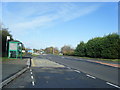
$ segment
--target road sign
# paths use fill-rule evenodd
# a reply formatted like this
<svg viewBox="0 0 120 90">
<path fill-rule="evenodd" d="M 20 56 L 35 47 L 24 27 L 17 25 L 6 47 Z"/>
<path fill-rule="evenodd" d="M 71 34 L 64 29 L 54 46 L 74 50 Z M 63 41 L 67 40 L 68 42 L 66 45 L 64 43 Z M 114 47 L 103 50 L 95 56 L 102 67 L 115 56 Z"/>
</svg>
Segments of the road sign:
<svg viewBox="0 0 120 90">
<path fill-rule="evenodd" d="M 10 36 L 7 36 L 7 40 L 10 40 Z"/>
</svg>

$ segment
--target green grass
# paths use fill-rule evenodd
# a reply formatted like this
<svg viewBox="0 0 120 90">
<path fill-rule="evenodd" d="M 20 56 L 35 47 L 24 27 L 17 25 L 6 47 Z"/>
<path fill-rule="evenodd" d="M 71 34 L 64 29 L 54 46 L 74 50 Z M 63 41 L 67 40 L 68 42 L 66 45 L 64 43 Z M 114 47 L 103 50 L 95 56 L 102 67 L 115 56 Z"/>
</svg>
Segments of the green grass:
<svg viewBox="0 0 120 90">
<path fill-rule="evenodd" d="M 80 58 L 89 59 L 100 60 L 107 61 L 116 62 L 120 62 L 120 59 L 109 59 L 97 58 L 85 57 L 72 56 L 69 57 L 73 57 Z"/>
<path fill-rule="evenodd" d="M 18 58 L 19 59 L 14 58 L 2 57 L 2 62 L 6 62 L 12 60 L 22 60 Z"/>
<path fill-rule="evenodd" d="M 40 55 L 32 54 L 32 56 L 38 56 Z"/>
</svg>

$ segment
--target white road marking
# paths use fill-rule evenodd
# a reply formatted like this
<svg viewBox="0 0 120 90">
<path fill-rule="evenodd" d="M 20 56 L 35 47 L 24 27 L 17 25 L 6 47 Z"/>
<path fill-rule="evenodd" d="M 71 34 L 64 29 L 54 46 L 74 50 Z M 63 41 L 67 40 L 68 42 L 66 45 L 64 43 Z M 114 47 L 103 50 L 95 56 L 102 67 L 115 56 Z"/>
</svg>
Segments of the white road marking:
<svg viewBox="0 0 120 90">
<path fill-rule="evenodd" d="M 107 82 L 106 83 L 117 88 L 120 88 L 120 87 L 111 83 Z"/>
<path fill-rule="evenodd" d="M 33 79 L 33 76 L 30 77 Z"/>
<path fill-rule="evenodd" d="M 31 73 L 32 75 L 32 72 Z"/>
<path fill-rule="evenodd" d="M 90 77 L 94 79 L 97 79 L 95 77 L 87 74 L 86 76 Z"/>
<path fill-rule="evenodd" d="M 68 67 L 66 68 L 70 69 L 72 68 Z"/>
<path fill-rule="evenodd" d="M 32 71 L 31 68 L 30 71 Z"/>
<path fill-rule="evenodd" d="M 76 70 L 73 71 L 80 73 L 80 71 Z"/>
<path fill-rule="evenodd" d="M 33 80 L 32 83 L 33 87 L 35 84 L 35 82 Z"/>
</svg>

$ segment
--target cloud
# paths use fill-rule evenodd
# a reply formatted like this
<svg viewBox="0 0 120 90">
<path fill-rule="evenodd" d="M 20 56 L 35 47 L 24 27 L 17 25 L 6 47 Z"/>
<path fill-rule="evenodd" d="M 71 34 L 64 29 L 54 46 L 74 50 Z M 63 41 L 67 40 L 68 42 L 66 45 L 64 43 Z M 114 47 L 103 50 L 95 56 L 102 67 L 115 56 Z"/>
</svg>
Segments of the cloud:
<svg viewBox="0 0 120 90">
<path fill-rule="evenodd" d="M 14 12 L 11 11 L 14 9 L 12 9 L 6 13 L 12 17 L 11 19 L 14 19 L 13 22 L 13 23 L 8 22 L 10 23 L 9 27 L 12 31 L 13 32 L 17 32 L 15 31 L 20 32 L 21 30 L 21 32 L 29 30 L 34 30 L 36 28 L 46 27 L 50 25 L 48 24 L 54 25 L 55 23 L 66 22 L 70 21 L 79 17 L 87 15 L 93 12 L 99 8 L 101 6 L 99 5 L 85 5 L 73 3 L 62 3 L 58 4 L 60 3 L 51 4 L 47 3 L 49 4 L 44 4 L 39 6 L 39 4 L 36 4 L 36 7 L 34 2 L 32 6 L 32 2 L 29 6 L 29 4 L 25 6 L 26 5 L 22 5 L 21 7 L 22 9 L 18 11 Z M 14 14 L 17 12 L 18 12 L 18 15 Z M 15 19 L 13 18 L 14 16 L 15 18 Z M 19 4 L 18 6 L 20 6 Z M 9 13 L 10 11 L 10 15 Z"/>
</svg>

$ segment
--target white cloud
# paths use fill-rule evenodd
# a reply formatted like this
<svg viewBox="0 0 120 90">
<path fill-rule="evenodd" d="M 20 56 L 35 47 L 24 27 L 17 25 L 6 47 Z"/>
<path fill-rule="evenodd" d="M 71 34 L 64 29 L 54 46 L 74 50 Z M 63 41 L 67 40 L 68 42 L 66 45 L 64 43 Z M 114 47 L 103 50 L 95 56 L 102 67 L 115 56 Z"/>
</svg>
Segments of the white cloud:
<svg viewBox="0 0 120 90">
<path fill-rule="evenodd" d="M 31 5 L 31 7 L 27 7 L 25 8 L 24 6 L 23 10 L 20 10 L 20 15 L 16 16 L 15 14 L 12 14 L 12 17 L 16 17 L 15 21 L 19 23 L 10 23 L 10 24 L 9 28 L 13 31 L 11 32 L 18 32 L 22 31 L 20 32 L 26 31 L 31 29 L 31 30 L 40 27 L 38 28 L 46 26 L 44 27 L 46 27 L 50 24 L 52 24 L 62 22 L 66 22 L 77 18 L 91 13 L 99 8 L 99 5 L 88 5 L 86 6 L 73 3 L 65 3 L 61 4 L 53 5 L 53 7 L 49 6 L 43 6 L 43 9 L 41 5 L 41 7 L 34 7 L 33 5 L 33 9 Z M 10 12 L 10 16 L 11 14 L 13 12 Z M 15 18 L 10 18 L 13 19 Z M 20 19 L 20 23 L 19 21 Z"/>
</svg>

